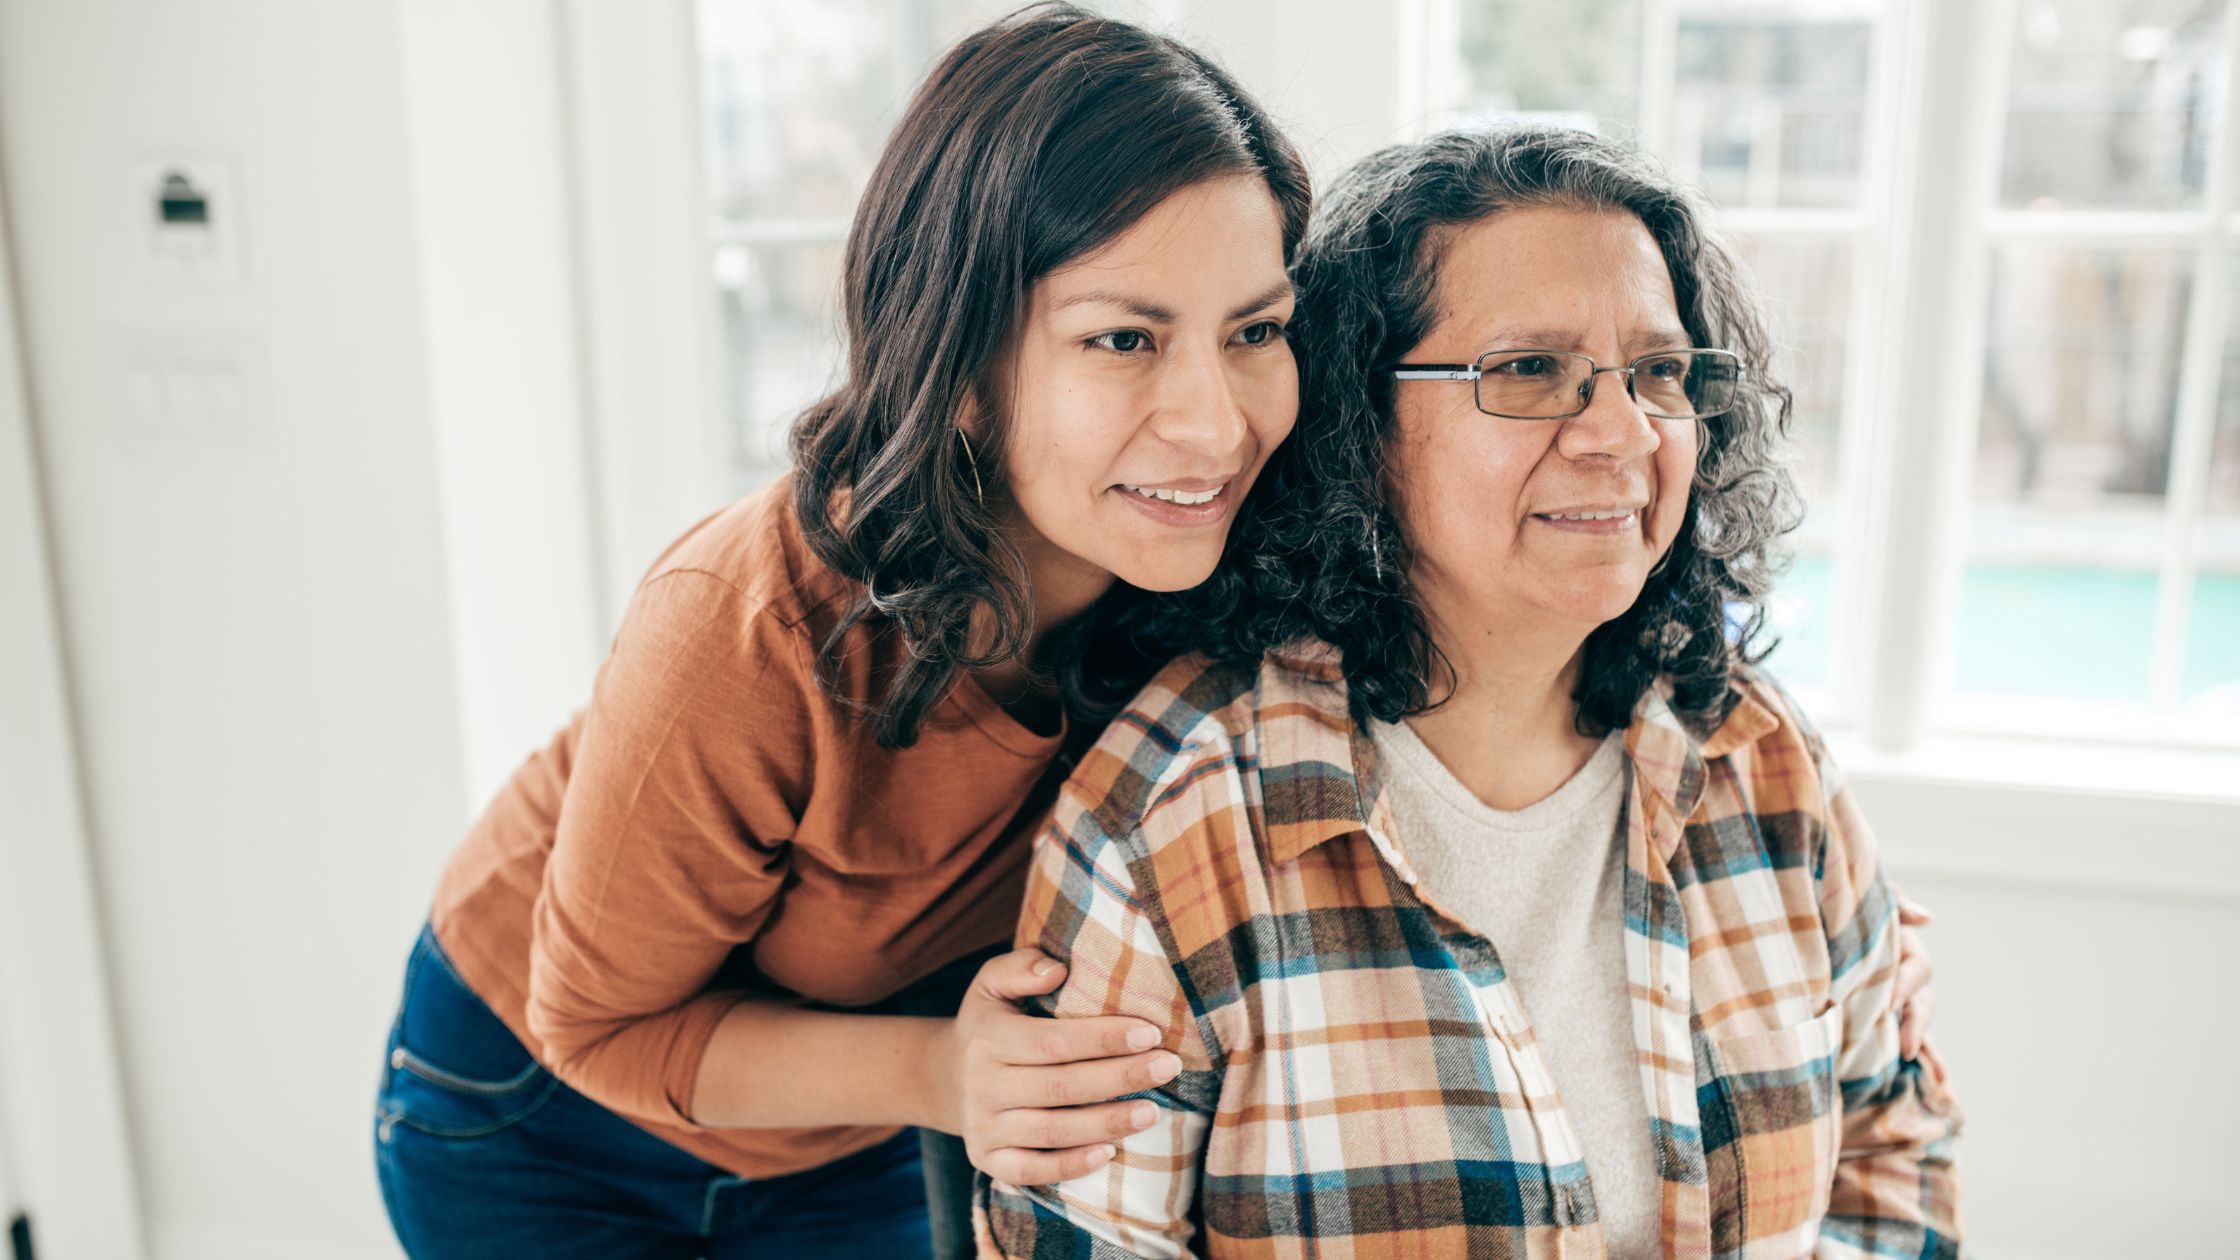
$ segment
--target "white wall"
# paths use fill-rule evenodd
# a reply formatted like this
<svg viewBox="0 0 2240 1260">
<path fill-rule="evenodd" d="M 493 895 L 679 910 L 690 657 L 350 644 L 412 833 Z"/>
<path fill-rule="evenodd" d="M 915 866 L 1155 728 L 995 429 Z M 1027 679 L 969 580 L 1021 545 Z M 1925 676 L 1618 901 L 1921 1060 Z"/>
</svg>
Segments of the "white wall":
<svg viewBox="0 0 2240 1260">
<path fill-rule="evenodd" d="M 402 964 L 439 868 L 478 799 L 583 695 L 599 649 L 591 574 L 554 17 L 546 3 L 438 5 L 386 0 L 7 0 L 0 4 L 0 136 L 61 610 L 142 1212 L 156 1257 L 394 1256 L 371 1171 L 371 1097 Z M 233 166 L 244 274 L 235 282 L 165 284 L 144 277 L 135 162 L 166 154 L 215 155 Z M 209 352 L 252 366 L 258 381 L 248 423 L 137 429 L 121 395 L 124 357 Z M 56 1243 L 41 1256 L 123 1255 Z"/>
</svg>

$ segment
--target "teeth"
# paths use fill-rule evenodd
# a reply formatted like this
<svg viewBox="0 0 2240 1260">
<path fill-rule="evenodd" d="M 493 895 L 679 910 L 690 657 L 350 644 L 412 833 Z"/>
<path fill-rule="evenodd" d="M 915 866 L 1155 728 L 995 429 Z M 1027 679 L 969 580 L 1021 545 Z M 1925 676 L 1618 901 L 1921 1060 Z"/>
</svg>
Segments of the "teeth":
<svg viewBox="0 0 2240 1260">
<path fill-rule="evenodd" d="M 1550 519 L 1588 521 L 1619 519 L 1631 516 L 1634 512 L 1630 509 L 1598 512 L 1568 513 L 1550 513 L 1546 514 Z"/>
<path fill-rule="evenodd" d="M 1169 489 L 1158 489 L 1124 484 L 1123 488 L 1143 496 L 1184 505 L 1195 505 L 1209 502 L 1218 497 L 1221 488 L 1198 492 L 1181 491 Z"/>
</svg>

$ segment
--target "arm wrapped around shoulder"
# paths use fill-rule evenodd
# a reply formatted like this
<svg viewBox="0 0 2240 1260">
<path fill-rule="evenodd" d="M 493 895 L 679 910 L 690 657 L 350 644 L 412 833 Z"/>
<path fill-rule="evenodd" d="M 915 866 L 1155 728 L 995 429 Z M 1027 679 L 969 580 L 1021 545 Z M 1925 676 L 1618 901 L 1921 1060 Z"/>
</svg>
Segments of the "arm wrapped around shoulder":
<svg viewBox="0 0 2240 1260">
<path fill-rule="evenodd" d="M 1154 783 L 1192 782 L 1187 755 L 1150 776 L 1108 748 L 1110 735 L 1084 761 L 1036 845 L 1018 939 L 1069 965 L 1066 983 L 1040 1005 L 1056 1019 L 1128 1014 L 1151 1022 L 1181 1061 L 1181 1072 L 1164 1086 L 1140 1095 L 1158 1105 L 1161 1114 L 1152 1127 L 1118 1142 L 1112 1162 L 1084 1177 L 1055 1185 L 1022 1187 L 980 1177 L 976 1195 L 976 1224 L 982 1257 L 1171 1258 L 1189 1254 L 1204 1152 L 1227 1061 L 1215 1023 L 1192 1010 L 1190 977 L 1208 958 L 1174 959 L 1159 870 L 1205 839 L 1206 810 L 1190 787 L 1161 793 Z M 1180 829 L 1165 845 L 1152 839 Z"/>
<path fill-rule="evenodd" d="M 1964 1118 L 1948 1086 L 1919 1062 L 1900 1057 L 1899 1011 L 1893 995 L 1899 964 L 1899 926 L 1893 897 L 1879 867 L 1875 839 L 1818 736 L 1811 737 L 1824 793 L 1827 834 L 1820 867 L 1821 918 L 1827 934 L 1834 999 L 1844 1012 L 1844 1040 L 1836 1066 L 1844 1111 L 1841 1153 L 1816 1255 L 1826 1260 L 1881 1256 L 1959 1257 L 1963 1226 L 1952 1149 Z"/>
<path fill-rule="evenodd" d="M 688 1128 L 695 1077 L 709 1037 L 739 995 L 705 991 L 734 946 L 752 939 L 775 906 L 783 885 L 794 819 L 786 799 L 807 783 L 814 712 L 799 652 L 770 617 L 756 615 L 730 583 L 685 569 L 658 575 L 639 590 L 599 677 L 535 911 L 527 1018 L 541 1057 L 563 1080 L 601 1104 L 632 1119 Z"/>
</svg>

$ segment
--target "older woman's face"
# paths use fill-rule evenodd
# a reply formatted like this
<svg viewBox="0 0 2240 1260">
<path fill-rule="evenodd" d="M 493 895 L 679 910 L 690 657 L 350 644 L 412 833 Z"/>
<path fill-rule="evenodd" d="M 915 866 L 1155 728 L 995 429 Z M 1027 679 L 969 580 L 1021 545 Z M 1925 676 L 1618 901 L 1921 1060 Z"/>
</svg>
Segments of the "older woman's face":
<svg viewBox="0 0 2240 1260">
<path fill-rule="evenodd" d="M 1683 524 L 1697 452 L 1696 421 L 1650 418 L 1633 402 L 1620 376 L 1604 375 L 1584 413 L 1564 420 L 1510 420 L 1480 413 L 1468 383 L 1406 382 L 1396 385 L 1396 421 L 1388 465 L 1396 506 L 1415 554 L 1413 580 L 1436 614 L 1513 623 L 1519 618 L 1557 618 L 1590 628 L 1624 613 Z M 1463 363 L 1496 349 L 1529 348 L 1583 353 L 1600 367 L 1623 366 L 1639 355 L 1690 345 L 1663 258 L 1644 224 L 1625 212 L 1560 208 L 1510 210 L 1452 233 L 1440 258 L 1434 330 L 1407 356 L 1410 362 Z"/>
</svg>

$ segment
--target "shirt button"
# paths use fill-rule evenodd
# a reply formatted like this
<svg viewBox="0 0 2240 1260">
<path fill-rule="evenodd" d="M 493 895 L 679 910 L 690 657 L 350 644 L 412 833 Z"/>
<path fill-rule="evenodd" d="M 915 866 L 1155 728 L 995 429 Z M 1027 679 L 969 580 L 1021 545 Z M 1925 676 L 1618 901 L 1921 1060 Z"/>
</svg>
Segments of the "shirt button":
<svg viewBox="0 0 2240 1260">
<path fill-rule="evenodd" d="M 390 1058 L 390 1066 L 394 1069 L 404 1069 L 406 1061 L 405 1052 L 401 1047 L 392 1051 Z"/>
</svg>

